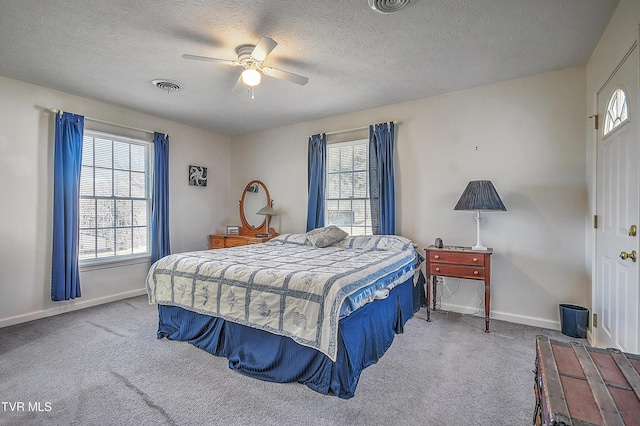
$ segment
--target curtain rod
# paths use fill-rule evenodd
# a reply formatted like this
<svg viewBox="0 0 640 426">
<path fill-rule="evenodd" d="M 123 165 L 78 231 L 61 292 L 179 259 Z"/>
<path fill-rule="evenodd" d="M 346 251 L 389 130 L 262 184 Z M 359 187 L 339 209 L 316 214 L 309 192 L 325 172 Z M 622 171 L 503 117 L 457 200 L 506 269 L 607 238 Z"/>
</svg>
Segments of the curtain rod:
<svg viewBox="0 0 640 426">
<path fill-rule="evenodd" d="M 347 133 L 356 132 L 359 130 L 365 130 L 369 128 L 369 126 L 363 126 L 361 127 L 355 127 L 352 129 L 336 130 L 332 132 L 325 132 L 324 134 L 328 136 L 333 135 L 338 135 L 341 133 Z M 389 122 L 389 123 L 398 124 L 398 120 L 394 120 Z M 310 138 L 313 135 L 309 135 Z"/>
<path fill-rule="evenodd" d="M 353 132 L 355 131 L 364 130 L 369 128 L 369 126 L 364 126 L 362 127 L 354 128 L 329 132 L 325 132 L 325 135 L 329 136 L 330 135 Z M 395 120 L 391 122 L 394 124 L 398 124 L 398 120 Z M 311 137 L 311 135 L 308 136 Z"/>
<path fill-rule="evenodd" d="M 111 122 L 93 118 L 84 116 L 84 119 L 100 123 L 119 127 L 137 131 L 153 134 L 155 133 L 155 131 L 133 127 Z M 57 109 L 52 108 L 51 107 L 50 112 L 56 114 L 63 111 Z M 169 135 L 167 134 L 167 136 L 171 136 Z"/>
</svg>

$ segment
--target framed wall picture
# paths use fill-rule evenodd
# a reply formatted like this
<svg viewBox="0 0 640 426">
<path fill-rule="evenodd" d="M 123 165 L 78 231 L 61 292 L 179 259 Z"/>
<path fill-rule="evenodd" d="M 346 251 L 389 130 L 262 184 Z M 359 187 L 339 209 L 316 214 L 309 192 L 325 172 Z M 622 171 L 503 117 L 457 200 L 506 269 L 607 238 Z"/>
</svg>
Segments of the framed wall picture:
<svg viewBox="0 0 640 426">
<path fill-rule="evenodd" d="M 201 166 L 189 165 L 189 186 L 207 186 L 207 167 Z"/>
</svg>

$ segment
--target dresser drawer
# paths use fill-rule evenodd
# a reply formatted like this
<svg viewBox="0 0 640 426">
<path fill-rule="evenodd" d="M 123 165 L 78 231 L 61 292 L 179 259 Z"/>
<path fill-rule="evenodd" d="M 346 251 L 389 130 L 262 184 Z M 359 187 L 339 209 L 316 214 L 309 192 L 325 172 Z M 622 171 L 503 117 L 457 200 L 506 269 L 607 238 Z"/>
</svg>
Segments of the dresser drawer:
<svg viewBox="0 0 640 426">
<path fill-rule="evenodd" d="M 225 239 L 225 247 L 233 247 L 245 245 L 247 244 L 247 238 L 241 237 L 233 237 L 227 236 Z"/>
<path fill-rule="evenodd" d="M 224 237 L 209 236 L 209 249 L 217 249 L 224 248 L 225 244 Z"/>
<path fill-rule="evenodd" d="M 483 267 L 474 268 L 473 266 L 463 266 L 450 264 L 436 263 L 430 265 L 430 276 L 449 276 L 470 279 L 484 279 L 485 275 L 485 272 Z"/>
<path fill-rule="evenodd" d="M 252 244 L 257 244 L 265 242 L 279 234 L 273 234 L 267 237 L 257 237 L 253 235 L 231 234 L 209 234 L 209 249 L 216 249 L 234 247 Z"/>
<path fill-rule="evenodd" d="M 475 265 L 484 266 L 485 260 L 484 255 L 476 253 L 453 252 L 447 251 L 429 251 L 430 262 L 435 263 L 450 263 L 462 265 Z"/>
</svg>

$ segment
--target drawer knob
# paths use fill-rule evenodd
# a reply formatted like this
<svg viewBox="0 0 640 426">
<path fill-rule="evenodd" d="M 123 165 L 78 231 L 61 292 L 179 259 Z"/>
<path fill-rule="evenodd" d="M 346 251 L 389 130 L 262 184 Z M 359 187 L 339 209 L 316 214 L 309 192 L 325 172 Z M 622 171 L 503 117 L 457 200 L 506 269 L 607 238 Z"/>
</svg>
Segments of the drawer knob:
<svg viewBox="0 0 640 426">
<path fill-rule="evenodd" d="M 473 262 L 478 262 L 478 258 L 475 257 L 471 260 L 473 260 Z"/>
<path fill-rule="evenodd" d="M 478 274 L 479 276 L 479 272 L 476 270 L 477 271 L 473 271 L 473 274 L 477 276 Z"/>
<path fill-rule="evenodd" d="M 436 267 L 435 270 L 436 272 L 440 272 L 440 268 L 438 267 Z"/>
<path fill-rule="evenodd" d="M 440 256 L 436 254 L 434 257 L 435 259 L 439 259 L 440 257 Z"/>
</svg>

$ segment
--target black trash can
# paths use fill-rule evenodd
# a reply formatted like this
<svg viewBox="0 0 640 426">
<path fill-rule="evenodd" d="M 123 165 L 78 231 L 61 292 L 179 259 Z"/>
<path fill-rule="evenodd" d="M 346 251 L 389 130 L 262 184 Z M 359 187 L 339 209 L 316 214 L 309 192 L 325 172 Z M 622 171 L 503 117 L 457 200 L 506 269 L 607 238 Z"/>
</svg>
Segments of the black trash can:
<svg viewBox="0 0 640 426">
<path fill-rule="evenodd" d="M 588 309 L 577 305 L 567 304 L 560 304 L 559 307 L 560 312 L 561 332 L 568 336 L 576 338 L 586 338 L 586 330 L 588 325 L 589 311 Z"/>
</svg>

